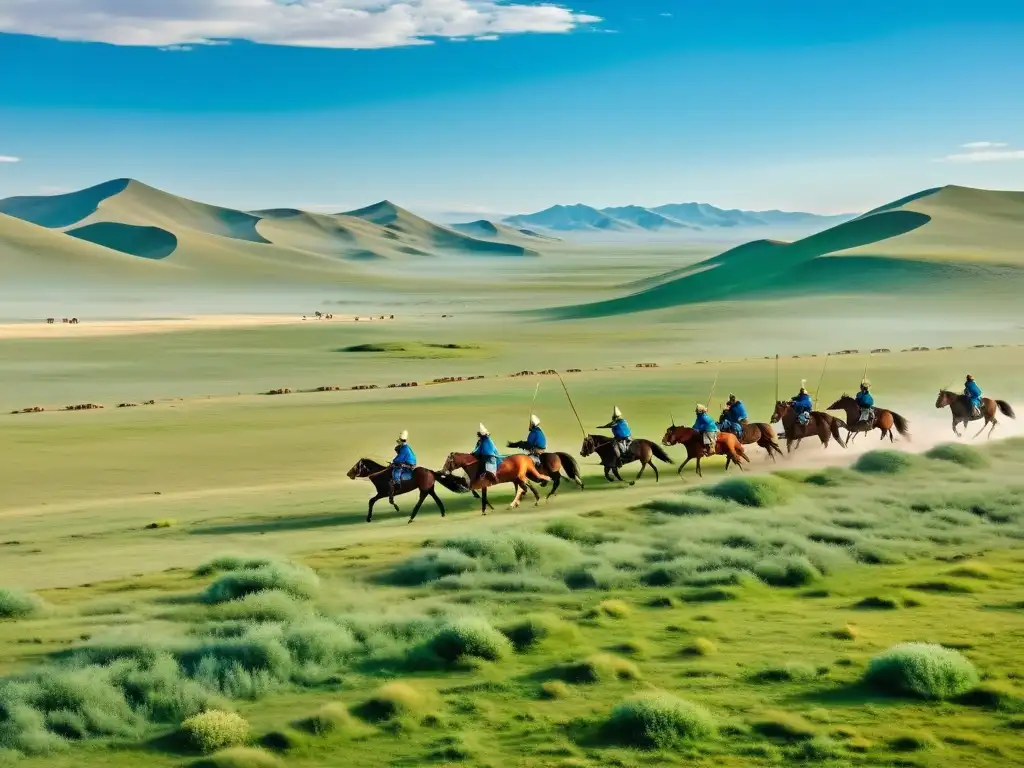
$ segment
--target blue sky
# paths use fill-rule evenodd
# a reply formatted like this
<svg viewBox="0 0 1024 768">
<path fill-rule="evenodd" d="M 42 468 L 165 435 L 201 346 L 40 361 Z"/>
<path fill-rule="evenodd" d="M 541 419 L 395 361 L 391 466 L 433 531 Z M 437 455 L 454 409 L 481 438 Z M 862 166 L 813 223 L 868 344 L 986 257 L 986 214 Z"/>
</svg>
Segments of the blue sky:
<svg viewBox="0 0 1024 768">
<path fill-rule="evenodd" d="M 481 0 L 308 0 L 283 7 L 274 0 L 153 0 L 146 4 L 112 0 L 0 0 L 0 195 L 52 193 L 127 175 L 185 196 L 237 207 L 295 206 L 337 211 L 387 198 L 418 211 L 523 212 L 561 203 L 654 205 L 695 199 L 722 206 L 839 212 L 861 210 L 926 187 L 949 183 L 1024 190 L 1024 2 L 884 2 L 625 0 L 574 0 L 561 7 Z"/>
</svg>

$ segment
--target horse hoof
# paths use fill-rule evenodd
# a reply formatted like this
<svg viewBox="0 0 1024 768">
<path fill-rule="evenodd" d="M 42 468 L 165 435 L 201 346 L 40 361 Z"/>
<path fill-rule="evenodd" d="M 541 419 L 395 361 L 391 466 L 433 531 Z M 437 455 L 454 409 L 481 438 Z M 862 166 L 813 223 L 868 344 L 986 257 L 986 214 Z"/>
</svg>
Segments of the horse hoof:
<svg viewBox="0 0 1024 768">
<path fill-rule="evenodd" d="M 631 486 L 635 486 L 636 482 L 637 481 L 633 481 L 628 484 Z"/>
</svg>

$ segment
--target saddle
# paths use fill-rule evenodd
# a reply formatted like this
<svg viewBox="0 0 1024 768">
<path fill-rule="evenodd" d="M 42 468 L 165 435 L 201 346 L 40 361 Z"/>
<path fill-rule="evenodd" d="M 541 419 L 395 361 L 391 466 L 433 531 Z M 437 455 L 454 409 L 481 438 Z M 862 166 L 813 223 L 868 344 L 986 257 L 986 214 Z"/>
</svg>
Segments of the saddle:
<svg viewBox="0 0 1024 768">
<path fill-rule="evenodd" d="M 809 411 L 798 413 L 797 420 L 798 424 L 802 426 L 806 426 L 810 420 L 811 414 Z"/>
<path fill-rule="evenodd" d="M 875 417 L 875 413 L 873 408 L 861 408 L 859 419 L 859 422 L 864 423 L 869 422 L 873 422 Z"/>
<path fill-rule="evenodd" d="M 405 467 L 401 471 L 399 476 L 400 478 L 400 482 L 407 482 L 411 480 L 413 476 L 413 470 L 409 468 Z"/>
</svg>

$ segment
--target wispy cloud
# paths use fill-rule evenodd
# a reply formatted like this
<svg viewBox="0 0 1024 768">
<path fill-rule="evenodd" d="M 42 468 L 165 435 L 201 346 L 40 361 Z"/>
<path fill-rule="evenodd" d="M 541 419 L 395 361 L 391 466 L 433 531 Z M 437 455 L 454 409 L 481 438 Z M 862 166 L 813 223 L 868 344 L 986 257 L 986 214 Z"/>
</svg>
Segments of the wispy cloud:
<svg viewBox="0 0 1024 768">
<path fill-rule="evenodd" d="M 0 155 L 0 163 L 15 163 L 20 162 L 21 158 L 19 157 L 7 155 Z"/>
<path fill-rule="evenodd" d="M 497 36 L 527 33 L 567 33 L 583 25 L 601 22 L 601 18 L 552 3 L 537 4 L 507 0 L 241 0 L 166 0 L 128 3 L 123 0 L 0 0 L 0 32 L 27 34 L 58 39 L 161 48 L 181 52 L 189 46 L 236 39 L 268 44 L 323 48 L 366 49 L 428 44 L 434 39 L 471 38 L 487 40 Z"/>
<path fill-rule="evenodd" d="M 1010 148 L 1008 144 L 1003 142 L 981 141 L 976 141 L 963 144 L 960 148 L 967 151 L 952 153 L 940 159 L 945 162 L 966 163 L 1002 162 L 1024 159 L 1024 150 Z"/>
</svg>

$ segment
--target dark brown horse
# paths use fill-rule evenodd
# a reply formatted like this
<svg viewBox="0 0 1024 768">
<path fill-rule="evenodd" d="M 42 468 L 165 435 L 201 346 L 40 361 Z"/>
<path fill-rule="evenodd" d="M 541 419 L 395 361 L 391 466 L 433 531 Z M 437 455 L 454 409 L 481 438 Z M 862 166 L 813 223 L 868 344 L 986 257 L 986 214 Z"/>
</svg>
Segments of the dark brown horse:
<svg viewBox="0 0 1024 768">
<path fill-rule="evenodd" d="M 774 428 L 768 423 L 746 423 L 740 425 L 743 429 L 743 435 L 737 435 L 742 445 L 756 444 L 766 450 L 769 458 L 775 461 L 775 454 L 783 456 Z M 727 412 L 723 411 L 720 417 L 720 422 L 726 417 Z"/>
<path fill-rule="evenodd" d="M 536 488 L 527 481 L 531 479 L 540 482 L 550 482 L 551 478 L 539 472 L 530 458 L 520 454 L 509 456 L 500 462 L 496 474 L 498 483 L 493 483 L 486 475 L 483 464 L 472 453 L 450 453 L 443 468 L 443 472 L 451 473 L 461 468 L 469 477 L 469 489 L 480 492 L 482 514 L 486 514 L 487 507 L 494 508 L 487 500 L 487 488 L 495 484 L 512 483 L 516 489 L 516 494 L 509 508 L 517 508 L 524 493 L 528 490 L 534 495 L 536 503 L 540 503 L 540 497 Z"/>
<path fill-rule="evenodd" d="M 770 422 L 774 423 L 782 422 L 787 445 L 787 453 L 791 452 L 795 441 L 797 449 L 803 438 L 817 435 L 823 446 L 827 447 L 832 437 L 845 449 L 846 445 L 838 429 L 849 429 L 844 421 L 824 412 L 812 411 L 808 421 L 805 425 L 800 424 L 796 413 L 789 402 L 778 401 Z"/>
<path fill-rule="evenodd" d="M 623 480 L 618 470 L 619 460 L 615 453 L 614 438 L 592 434 L 586 436 L 581 447 L 581 456 L 586 457 L 596 453 L 601 460 L 606 480 L 612 483 L 614 479 Z M 650 440 L 642 439 L 634 439 L 631 444 L 628 453 L 622 456 L 621 460 L 623 465 L 640 460 L 641 467 L 637 477 L 629 484 L 634 486 L 643 474 L 646 467 L 650 466 L 655 475 L 656 483 L 660 480 L 657 468 L 653 462 L 654 457 L 666 463 L 672 463 L 671 459 L 660 446 Z"/>
<path fill-rule="evenodd" d="M 398 485 L 394 492 L 396 496 L 405 494 L 415 490 L 419 491 L 419 499 L 413 510 L 408 522 L 413 521 L 427 496 L 431 497 L 437 505 L 443 518 L 446 513 L 445 507 L 435 491 L 435 481 L 454 493 L 465 493 L 469 491 L 468 483 L 463 479 L 444 472 L 438 473 L 422 467 L 416 467 L 412 472 L 412 477 Z M 391 465 L 384 465 L 368 458 L 361 458 L 346 475 L 351 479 L 368 478 L 373 483 L 376 493 L 369 501 L 366 522 L 372 522 L 374 504 L 381 499 L 390 497 L 391 479 Z M 400 512 L 399 507 L 392 501 L 394 508 Z"/>
<path fill-rule="evenodd" d="M 1013 408 L 1005 401 L 982 397 L 981 414 L 975 417 L 970 401 L 964 396 L 947 390 L 940 390 L 936 403 L 936 409 L 950 407 L 952 415 L 952 429 L 959 438 L 963 435 L 956 429 L 961 423 L 966 427 L 969 422 L 984 419 L 981 430 L 975 435 L 975 439 L 983 433 L 988 426 L 990 439 L 997 423 L 996 412 L 1015 420 L 1015 414 Z"/>
<path fill-rule="evenodd" d="M 581 490 L 585 487 L 581 478 L 577 462 L 570 454 L 562 452 L 544 452 L 538 457 L 541 470 L 552 478 L 552 488 L 546 498 L 548 499 L 556 493 L 560 486 L 562 477 L 560 472 L 564 471 L 567 478 L 575 482 Z M 509 448 L 524 450 L 529 450 L 529 445 L 524 441 L 506 443 Z"/>
<path fill-rule="evenodd" d="M 880 408 L 874 408 L 875 416 L 874 420 L 870 423 L 860 420 L 861 407 L 854 398 L 845 393 L 826 410 L 845 410 L 848 434 L 848 441 L 854 439 L 857 434 L 877 429 L 881 431 L 881 441 L 888 435 L 890 442 L 894 442 L 893 429 L 904 438 L 910 440 L 909 422 L 903 417 L 895 412 Z"/>
<path fill-rule="evenodd" d="M 666 431 L 663 441 L 664 446 L 683 445 L 687 452 L 687 457 L 679 467 L 676 474 L 680 474 L 688 462 L 696 458 L 696 474 L 702 478 L 701 459 L 706 457 L 703 435 L 699 432 L 689 427 L 672 425 Z M 714 454 L 726 457 L 726 471 L 733 462 L 743 471 L 742 461 L 751 462 L 748 457 L 738 436 L 732 433 L 724 432 L 718 432 L 716 438 Z"/>
</svg>

